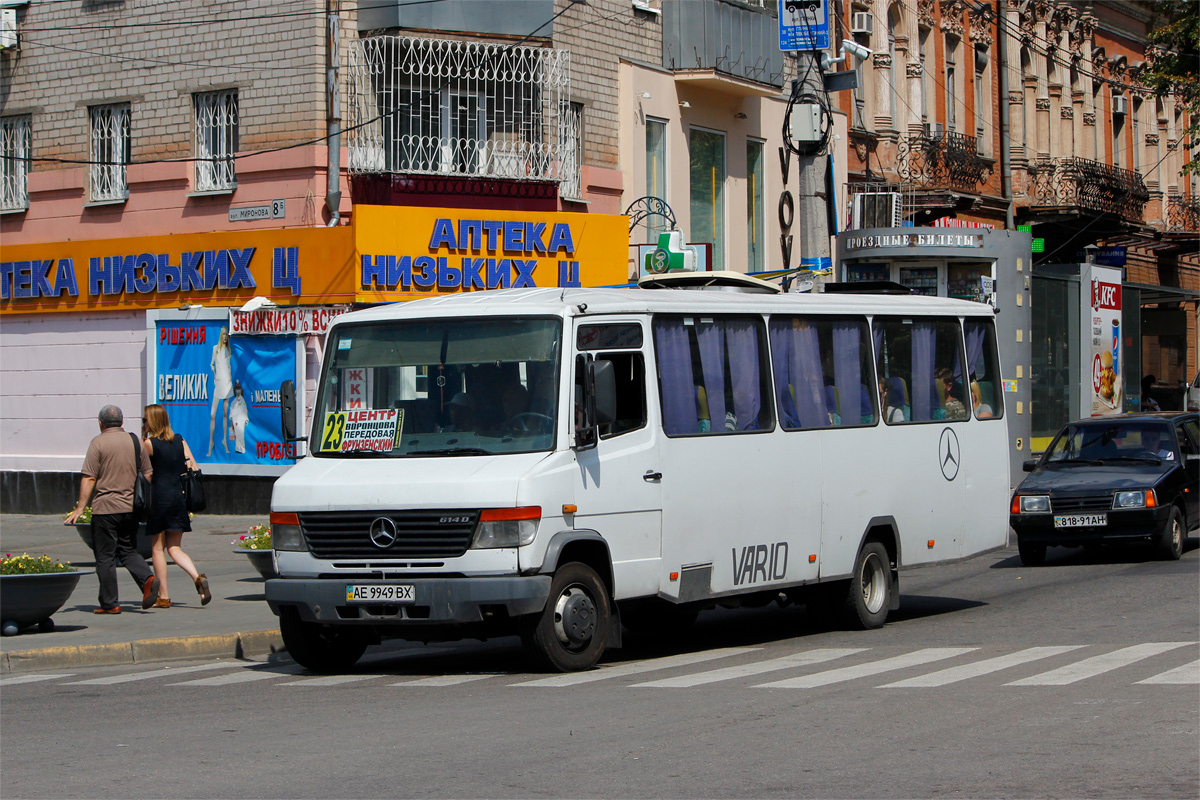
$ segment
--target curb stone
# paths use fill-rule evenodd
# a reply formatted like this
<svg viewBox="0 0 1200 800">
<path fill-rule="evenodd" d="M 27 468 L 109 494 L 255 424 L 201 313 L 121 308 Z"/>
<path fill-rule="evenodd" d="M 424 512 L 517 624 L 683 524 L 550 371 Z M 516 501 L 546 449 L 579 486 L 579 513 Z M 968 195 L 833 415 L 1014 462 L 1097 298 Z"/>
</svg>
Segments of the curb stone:
<svg viewBox="0 0 1200 800">
<path fill-rule="evenodd" d="M 0 675 L 40 670 L 90 666 L 114 666 L 186 658 L 219 657 L 243 658 L 251 656 L 276 654 L 285 651 L 279 630 L 265 630 L 241 633 L 148 639 L 125 643 L 55 647 L 1 653 Z"/>
</svg>

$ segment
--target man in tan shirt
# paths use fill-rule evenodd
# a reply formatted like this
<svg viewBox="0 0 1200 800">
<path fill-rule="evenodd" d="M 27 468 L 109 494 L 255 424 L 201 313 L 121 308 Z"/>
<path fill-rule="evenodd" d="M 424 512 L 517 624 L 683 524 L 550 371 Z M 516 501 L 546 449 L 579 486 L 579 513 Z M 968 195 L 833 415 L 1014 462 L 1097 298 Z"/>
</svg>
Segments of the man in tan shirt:
<svg viewBox="0 0 1200 800">
<path fill-rule="evenodd" d="M 98 614 L 119 614 L 116 558 L 128 570 L 142 591 L 142 609 L 150 608 L 158 598 L 157 582 L 150 568 L 136 549 L 138 522 L 133 513 L 134 487 L 138 470 L 150 479 L 151 466 L 140 442 L 122 429 L 123 413 L 116 405 L 106 405 L 98 413 L 100 433 L 89 445 L 82 470 L 83 475 L 77 507 L 66 517 L 66 524 L 73 524 L 91 500 L 93 538 L 99 589 L 99 608 L 94 611 Z"/>
</svg>

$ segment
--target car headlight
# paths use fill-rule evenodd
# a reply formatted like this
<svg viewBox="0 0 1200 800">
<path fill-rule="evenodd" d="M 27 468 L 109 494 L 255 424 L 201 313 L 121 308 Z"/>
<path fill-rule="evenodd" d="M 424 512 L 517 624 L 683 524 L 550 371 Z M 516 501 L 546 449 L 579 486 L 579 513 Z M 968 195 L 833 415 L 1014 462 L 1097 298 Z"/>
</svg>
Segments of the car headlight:
<svg viewBox="0 0 1200 800">
<path fill-rule="evenodd" d="M 1125 508 L 1151 508 L 1156 506 L 1156 497 L 1153 490 L 1139 490 L 1137 491 L 1120 491 L 1115 493 L 1114 502 L 1114 508 L 1120 509 Z"/>
<path fill-rule="evenodd" d="M 1018 513 L 1049 513 L 1051 509 L 1049 496 L 1041 495 L 1026 495 L 1018 497 L 1019 503 L 1013 503 L 1019 509 Z"/>
<path fill-rule="evenodd" d="M 500 509 L 486 509 L 481 512 L 473 540 L 472 547 L 479 549 L 492 548 L 512 548 L 530 544 L 535 538 L 540 520 L 541 512 L 540 506 Z"/>
<path fill-rule="evenodd" d="M 272 512 L 270 518 L 271 522 L 272 548 L 277 551 L 307 551 L 307 545 L 301 530 L 297 512 Z"/>
</svg>

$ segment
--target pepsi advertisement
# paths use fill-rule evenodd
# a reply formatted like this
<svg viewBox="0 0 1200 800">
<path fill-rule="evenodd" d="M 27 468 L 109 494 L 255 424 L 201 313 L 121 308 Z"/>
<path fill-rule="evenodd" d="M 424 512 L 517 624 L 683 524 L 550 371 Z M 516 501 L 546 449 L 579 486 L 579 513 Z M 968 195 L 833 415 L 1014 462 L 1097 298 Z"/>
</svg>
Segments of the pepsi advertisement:
<svg viewBox="0 0 1200 800">
<path fill-rule="evenodd" d="M 195 459 L 201 465 L 230 465 L 287 466 L 294 463 L 294 444 L 281 442 L 279 388 L 284 380 L 297 380 L 297 338 L 286 336 L 230 336 L 228 320 L 157 320 L 152 331 L 156 364 L 150 401 L 164 405 L 170 416 L 172 429 L 185 438 Z"/>
</svg>

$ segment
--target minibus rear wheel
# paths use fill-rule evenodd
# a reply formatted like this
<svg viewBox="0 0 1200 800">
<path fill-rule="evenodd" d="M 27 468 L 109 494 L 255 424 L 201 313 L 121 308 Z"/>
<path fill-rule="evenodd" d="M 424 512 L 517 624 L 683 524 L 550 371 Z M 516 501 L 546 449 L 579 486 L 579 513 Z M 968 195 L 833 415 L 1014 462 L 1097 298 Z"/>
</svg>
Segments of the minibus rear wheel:
<svg viewBox="0 0 1200 800">
<path fill-rule="evenodd" d="M 342 672 L 351 668 L 364 653 L 368 643 L 368 637 L 354 628 L 327 625 L 302 621 L 296 608 L 283 607 L 280 616 L 280 631 L 289 656 L 302 666 L 314 672 L 326 674 Z"/>
<path fill-rule="evenodd" d="M 604 583 L 594 569 L 581 562 L 569 562 L 560 567 L 554 575 L 546 607 L 541 613 L 523 618 L 522 639 L 525 645 L 544 665 L 561 672 L 585 670 L 594 666 L 607 648 L 612 620 L 612 602 Z"/>
<path fill-rule="evenodd" d="M 891 605 L 892 584 L 890 574 L 890 560 L 886 549 L 882 543 L 873 540 L 865 543 L 858 555 L 845 604 L 845 619 L 852 627 L 864 630 L 878 628 L 884 624 Z"/>
</svg>

